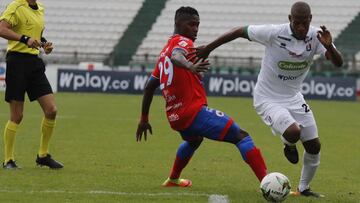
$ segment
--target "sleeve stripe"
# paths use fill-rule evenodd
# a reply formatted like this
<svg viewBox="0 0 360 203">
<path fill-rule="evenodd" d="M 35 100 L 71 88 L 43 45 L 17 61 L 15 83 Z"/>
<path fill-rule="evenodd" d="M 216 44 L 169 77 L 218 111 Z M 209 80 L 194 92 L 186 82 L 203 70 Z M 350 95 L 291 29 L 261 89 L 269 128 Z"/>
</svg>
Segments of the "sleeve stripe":
<svg viewBox="0 0 360 203">
<path fill-rule="evenodd" d="M 245 39 L 246 37 L 249 41 L 253 41 L 249 38 L 248 31 L 248 27 L 250 26 L 245 26 L 244 29 L 244 33 Z"/>
<path fill-rule="evenodd" d="M 155 79 L 159 80 L 159 78 L 158 78 L 152 74 L 150 77 L 150 80 Z"/>
</svg>

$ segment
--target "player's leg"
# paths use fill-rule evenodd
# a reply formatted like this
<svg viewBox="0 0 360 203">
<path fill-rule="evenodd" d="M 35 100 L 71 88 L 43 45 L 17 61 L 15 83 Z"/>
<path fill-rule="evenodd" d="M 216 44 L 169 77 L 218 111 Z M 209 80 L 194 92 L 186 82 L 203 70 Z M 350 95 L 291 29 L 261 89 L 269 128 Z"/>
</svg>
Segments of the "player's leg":
<svg viewBox="0 0 360 203">
<path fill-rule="evenodd" d="M 202 134 L 210 129 L 206 124 L 211 117 L 209 114 L 208 108 L 204 106 L 196 116 L 194 120 L 190 126 L 186 129 L 179 132 L 181 135 L 184 142 L 179 146 L 173 166 L 169 177 L 163 184 L 163 186 L 176 186 L 187 187 L 192 185 L 191 181 L 186 179 L 180 179 L 181 172 L 186 166 L 189 162 L 192 156 L 197 149 L 201 144 L 203 140 Z"/>
<path fill-rule="evenodd" d="M 281 140 L 283 141 L 284 145 L 284 154 L 288 161 L 294 164 L 298 163 L 299 159 L 299 155 L 296 147 L 296 143 L 300 138 L 300 128 L 296 122 L 294 122 L 289 126 L 281 136 Z"/>
<path fill-rule="evenodd" d="M 18 55 L 19 54 L 8 53 L 6 57 L 6 63 L 7 67 L 6 76 L 6 82 L 5 101 L 9 103 L 10 111 L 10 118 L 5 126 L 4 133 L 4 154 L 5 158 L 3 166 L 4 169 L 13 169 L 20 168 L 15 164 L 14 155 L 14 151 L 15 139 L 18 126 L 21 122 L 23 117 L 24 99 L 27 81 L 26 78 L 26 61 L 23 57 Z"/>
<path fill-rule="evenodd" d="M 182 136 L 184 141 L 185 142 L 181 143 L 177 151 L 176 157 L 169 177 L 163 184 L 163 186 L 167 187 L 176 186 L 184 187 L 188 187 L 192 185 L 191 181 L 187 179 L 180 179 L 180 176 L 182 171 L 186 166 L 189 162 L 192 156 L 196 150 L 201 144 L 203 140 L 203 138 L 199 136 Z"/>
<path fill-rule="evenodd" d="M 296 143 L 300 138 L 300 128 L 296 121 L 285 106 L 287 105 L 286 103 L 264 102 L 263 104 L 255 107 L 256 111 L 260 116 L 265 124 L 271 127 L 273 133 L 276 134 L 281 135 L 281 139 L 284 144 L 284 154 L 287 159 L 292 163 L 297 163 L 299 159 L 298 156 L 298 152 L 296 148 Z"/>
<path fill-rule="evenodd" d="M 240 152 L 241 155 L 243 159 L 250 167 L 253 171 L 257 177 L 260 182 L 267 173 L 267 168 L 264 160 L 262 155 L 260 151 L 255 145 L 250 135 L 245 131 L 241 129 L 240 128 L 235 122 L 233 122 L 223 138 L 224 139 L 218 139 L 219 141 L 223 141 L 231 143 L 235 145 Z"/>
<path fill-rule="evenodd" d="M 299 123 L 301 130 L 300 135 L 300 139 L 304 146 L 303 165 L 297 194 L 299 195 L 317 197 L 323 196 L 310 190 L 309 184 L 313 178 L 320 163 L 320 150 L 321 146 L 320 141 L 318 136 L 318 132 L 314 116 L 308 105 L 303 98 L 299 96 L 298 101 L 293 104 L 289 108 L 295 120 Z"/>
<path fill-rule="evenodd" d="M 41 133 L 40 146 L 36 160 L 36 163 L 41 166 L 48 166 L 49 168 L 56 169 L 63 168 L 62 164 L 54 160 L 49 153 L 49 143 L 52 136 L 56 121 L 57 108 L 55 102 L 54 96 L 50 85 L 46 77 L 45 72 L 45 66 L 42 60 L 38 58 L 36 58 L 34 67 L 29 77 L 31 79 L 27 87 L 27 91 L 30 101 L 37 100 L 42 108 L 44 115 L 41 124 Z"/>
<path fill-rule="evenodd" d="M 301 131 L 301 140 L 303 143 L 304 148 L 303 163 L 300 180 L 299 184 L 298 189 L 301 195 L 308 196 L 318 197 L 322 197 L 324 196 L 311 190 L 309 185 L 315 175 L 315 174 L 320 163 L 320 154 L 321 144 L 319 139 L 316 125 L 307 127 L 303 127 Z"/>
<path fill-rule="evenodd" d="M 15 161 L 14 156 L 14 151 L 15 139 L 18 125 L 19 125 L 23 117 L 23 114 L 24 102 L 20 101 L 16 101 L 12 100 L 9 104 L 10 108 L 10 120 L 6 123 L 4 131 L 4 159 L 3 168 L 6 169 L 13 169 L 20 168 L 16 165 Z"/>
<path fill-rule="evenodd" d="M 38 153 L 39 157 L 45 157 L 49 152 L 49 142 L 52 135 L 53 134 L 53 130 L 55 126 L 55 122 L 57 111 L 54 98 L 52 94 L 48 94 L 39 98 L 38 101 L 44 113 L 44 116 L 42 120 L 41 127 L 41 137 L 40 148 Z"/>
<path fill-rule="evenodd" d="M 48 94 L 38 98 L 38 101 L 44 113 L 44 116 L 41 123 L 41 135 L 39 151 L 36 159 L 36 163 L 41 166 L 48 166 L 49 168 L 56 169 L 63 168 L 63 165 L 57 161 L 53 159 L 49 153 L 49 145 L 51 137 L 52 137 L 54 128 L 56 123 L 56 119 L 57 109 L 55 104 L 55 100 L 53 94 Z"/>
<path fill-rule="evenodd" d="M 247 164 L 249 164 L 252 169 L 260 181 L 266 174 L 266 168 L 265 163 L 259 149 L 256 148 L 254 144 L 252 139 L 247 132 L 239 128 L 239 127 L 232 119 L 222 112 L 214 109 L 209 108 L 205 108 L 201 111 L 200 111 L 194 122 L 197 125 L 193 125 L 188 129 L 182 132 L 182 136 L 187 136 L 191 132 L 205 137 L 212 140 L 229 142 L 235 145 L 239 150 L 243 158 Z"/>
</svg>

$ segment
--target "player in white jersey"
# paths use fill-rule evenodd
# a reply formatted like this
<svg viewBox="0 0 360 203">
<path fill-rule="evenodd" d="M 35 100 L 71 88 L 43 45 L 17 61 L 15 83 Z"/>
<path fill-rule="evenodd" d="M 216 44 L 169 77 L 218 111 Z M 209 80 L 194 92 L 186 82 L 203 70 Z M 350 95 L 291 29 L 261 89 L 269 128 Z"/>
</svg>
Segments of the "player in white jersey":
<svg viewBox="0 0 360 203">
<path fill-rule="evenodd" d="M 265 123 L 272 128 L 273 133 L 281 135 L 281 139 L 284 144 L 284 154 L 289 161 L 294 164 L 298 163 L 298 153 L 296 147 L 296 142 L 300 139 L 304 147 L 303 165 L 299 185 L 297 191 L 291 194 L 298 195 L 318 197 L 324 196 L 310 190 L 309 183 L 313 178 L 320 161 L 320 143 L 316 123 L 313 114 L 300 91 L 301 85 L 308 72 L 314 56 L 318 54 L 323 55 L 336 66 L 341 67 L 343 62 L 341 55 L 332 42 L 332 36 L 325 26 L 318 28 L 309 26 L 312 18 L 310 6 L 304 2 L 297 2 L 292 5 L 291 13 L 288 17 L 290 23 L 277 25 L 253 25 L 242 27 L 238 27 L 224 34 L 217 39 L 205 46 L 198 47 L 192 54 L 197 53 L 192 57 L 197 57 L 200 59 L 207 58 L 211 51 L 223 44 L 240 37 L 262 44 L 266 47 L 254 93 L 254 106 L 257 112 Z"/>
</svg>

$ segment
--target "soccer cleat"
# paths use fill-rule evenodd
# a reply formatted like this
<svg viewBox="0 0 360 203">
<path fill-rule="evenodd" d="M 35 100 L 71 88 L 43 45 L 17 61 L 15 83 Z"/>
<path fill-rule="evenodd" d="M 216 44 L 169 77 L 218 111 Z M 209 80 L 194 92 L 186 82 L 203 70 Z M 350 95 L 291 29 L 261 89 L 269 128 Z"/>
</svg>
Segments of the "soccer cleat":
<svg viewBox="0 0 360 203">
<path fill-rule="evenodd" d="M 3 169 L 11 170 L 16 169 L 20 169 L 20 167 L 16 165 L 15 161 L 11 160 L 7 161 L 9 162 L 3 163 Z"/>
<path fill-rule="evenodd" d="M 291 146 L 284 144 L 284 154 L 288 161 L 294 164 L 297 164 L 299 160 L 299 157 L 298 152 L 296 146 L 297 145 Z"/>
<path fill-rule="evenodd" d="M 325 197 L 324 195 L 317 193 L 313 191 L 309 188 L 305 190 L 301 192 L 300 192 L 298 188 L 297 191 L 292 191 L 291 190 L 290 195 L 297 196 L 303 196 L 310 197 L 321 198 Z"/>
<path fill-rule="evenodd" d="M 192 181 L 187 179 L 172 179 L 168 178 L 162 185 L 164 187 L 188 187 L 192 186 Z"/>
<path fill-rule="evenodd" d="M 60 164 L 62 163 L 55 161 L 57 160 L 52 159 L 50 154 L 48 154 L 44 157 L 39 157 L 39 155 L 37 155 L 36 161 L 37 165 L 42 166 L 47 166 L 51 169 L 59 169 L 63 168 L 63 164 Z"/>
</svg>

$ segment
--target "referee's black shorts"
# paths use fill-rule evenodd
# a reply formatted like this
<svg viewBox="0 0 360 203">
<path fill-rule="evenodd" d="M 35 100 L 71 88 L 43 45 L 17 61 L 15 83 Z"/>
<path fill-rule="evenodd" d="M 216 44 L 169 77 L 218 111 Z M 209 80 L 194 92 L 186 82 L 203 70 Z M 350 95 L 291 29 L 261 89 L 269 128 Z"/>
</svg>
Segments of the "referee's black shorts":
<svg viewBox="0 0 360 203">
<path fill-rule="evenodd" d="M 6 56 L 6 76 L 5 80 L 6 84 L 5 101 L 9 102 L 13 100 L 18 101 L 24 101 L 25 93 L 26 91 L 31 102 L 37 99 L 42 96 L 53 93 L 49 82 L 45 74 L 45 65 L 41 58 L 36 55 L 29 54 L 16 52 L 8 52 Z"/>
</svg>

